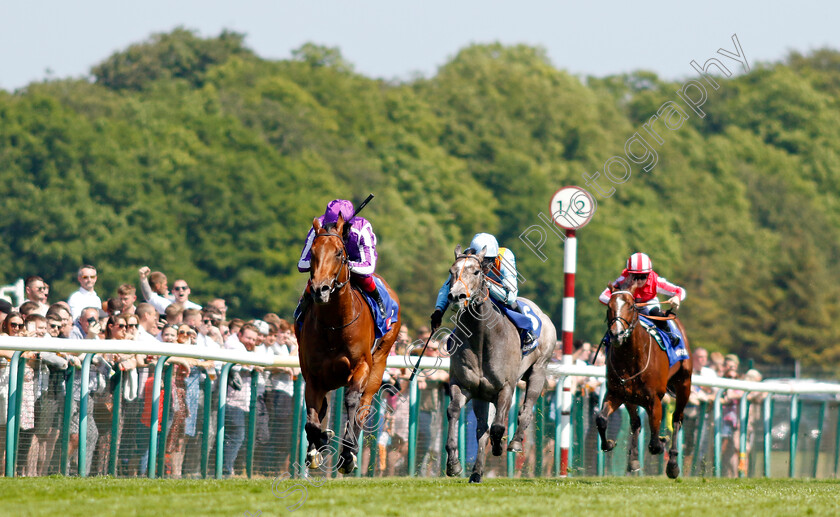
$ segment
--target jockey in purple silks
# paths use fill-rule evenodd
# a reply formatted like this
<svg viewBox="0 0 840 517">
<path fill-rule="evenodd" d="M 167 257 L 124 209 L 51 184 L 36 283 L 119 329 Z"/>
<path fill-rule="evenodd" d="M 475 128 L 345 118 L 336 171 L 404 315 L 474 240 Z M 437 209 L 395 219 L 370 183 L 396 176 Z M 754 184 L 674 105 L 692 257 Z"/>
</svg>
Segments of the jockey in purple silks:
<svg viewBox="0 0 840 517">
<path fill-rule="evenodd" d="M 362 217 L 355 217 L 355 210 L 353 205 L 349 200 L 336 199 L 328 203 L 325 213 L 318 218 L 322 226 L 334 225 L 341 214 L 345 222 L 343 237 L 349 260 L 348 264 L 351 274 L 351 281 L 363 290 L 377 303 L 380 313 L 384 319 L 386 309 L 372 276 L 377 262 L 376 237 L 369 221 Z M 310 271 L 311 250 L 315 235 L 315 228 L 310 228 L 298 265 L 299 271 L 303 273 Z M 303 316 L 312 302 L 310 291 L 311 283 L 310 279 L 295 311 L 295 321 L 301 323 Z"/>
</svg>

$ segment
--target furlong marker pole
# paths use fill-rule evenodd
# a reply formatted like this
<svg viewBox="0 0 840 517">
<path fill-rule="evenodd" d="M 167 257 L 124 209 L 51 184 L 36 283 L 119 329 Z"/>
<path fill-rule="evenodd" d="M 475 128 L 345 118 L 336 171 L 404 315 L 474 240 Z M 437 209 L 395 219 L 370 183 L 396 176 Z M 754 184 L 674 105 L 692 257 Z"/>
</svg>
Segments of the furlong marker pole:
<svg viewBox="0 0 840 517">
<path fill-rule="evenodd" d="M 562 331 L 563 353 L 563 365 L 572 365 L 575 305 L 574 290 L 576 263 L 576 238 L 574 229 L 567 229 L 564 247 L 564 297 L 562 303 Z M 571 390 L 572 378 L 568 376 L 561 378 L 563 383 L 560 424 L 561 422 L 560 445 L 561 449 L 560 468 L 560 476 L 565 478 L 568 474 L 568 464 L 571 435 L 571 417 L 572 397 Z"/>
</svg>

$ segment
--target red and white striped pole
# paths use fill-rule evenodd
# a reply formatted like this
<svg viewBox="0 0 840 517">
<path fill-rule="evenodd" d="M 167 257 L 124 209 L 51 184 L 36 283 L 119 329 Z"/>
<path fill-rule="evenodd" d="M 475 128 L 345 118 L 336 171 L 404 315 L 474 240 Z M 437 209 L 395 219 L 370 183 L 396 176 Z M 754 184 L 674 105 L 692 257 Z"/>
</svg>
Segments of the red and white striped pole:
<svg viewBox="0 0 840 517">
<path fill-rule="evenodd" d="M 575 283 L 576 259 L 576 235 L 574 229 L 567 229 L 564 247 L 564 296 L 562 302 L 562 325 L 563 365 L 572 365 L 573 342 L 575 307 L 574 289 Z M 561 424 L 560 443 L 561 450 L 560 461 L 560 476 L 565 478 L 568 474 L 568 467 L 569 451 L 571 444 L 571 419 L 572 395 L 571 390 L 572 378 L 568 376 L 563 378 L 560 426 Z"/>
</svg>

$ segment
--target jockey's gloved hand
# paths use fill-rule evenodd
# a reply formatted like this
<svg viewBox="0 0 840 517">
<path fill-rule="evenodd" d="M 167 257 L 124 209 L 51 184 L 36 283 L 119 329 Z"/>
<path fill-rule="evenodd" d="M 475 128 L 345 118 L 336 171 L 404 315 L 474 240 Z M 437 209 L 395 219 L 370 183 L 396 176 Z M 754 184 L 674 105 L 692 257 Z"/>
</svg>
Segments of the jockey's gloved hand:
<svg viewBox="0 0 840 517">
<path fill-rule="evenodd" d="M 431 332 L 433 333 L 440 327 L 442 323 L 443 313 L 440 309 L 436 309 L 431 315 L 430 320 Z"/>
</svg>

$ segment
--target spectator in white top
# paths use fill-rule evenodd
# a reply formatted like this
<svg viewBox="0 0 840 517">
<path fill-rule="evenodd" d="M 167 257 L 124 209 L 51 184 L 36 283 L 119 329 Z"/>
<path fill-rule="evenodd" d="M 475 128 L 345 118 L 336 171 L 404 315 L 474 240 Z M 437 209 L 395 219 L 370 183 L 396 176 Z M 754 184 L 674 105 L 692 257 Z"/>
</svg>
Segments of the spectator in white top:
<svg viewBox="0 0 840 517">
<path fill-rule="evenodd" d="M 166 308 L 174 302 L 169 296 L 168 283 L 166 275 L 158 271 L 152 272 L 147 265 L 139 269 L 140 284 L 141 290 L 145 300 L 153 306 L 159 314 L 164 314 Z"/>
<path fill-rule="evenodd" d="M 184 279 L 177 279 L 173 285 L 173 293 L 174 301 L 183 305 L 185 309 L 195 309 L 202 310 L 201 306 L 193 302 L 188 299 L 191 292 L 190 288 Z"/>
<path fill-rule="evenodd" d="M 26 278 L 25 283 L 25 293 L 26 299 L 23 301 L 31 301 L 37 304 L 38 306 L 33 312 L 33 313 L 45 316 L 49 308 L 47 301 L 49 291 L 49 287 L 40 276 L 33 275 Z"/>
<path fill-rule="evenodd" d="M 235 365 L 231 372 L 232 377 L 227 387 L 227 405 L 225 417 L 225 424 L 226 428 L 224 440 L 223 463 L 223 471 L 226 476 L 233 475 L 234 464 L 245 437 L 245 431 L 248 419 L 250 401 L 251 379 L 250 372 L 252 368 L 262 372 L 262 367 L 255 366 Z M 259 340 L 259 329 L 249 322 L 241 327 L 237 334 L 232 334 L 225 343 L 225 348 L 230 350 L 253 351 Z M 223 385 L 219 389 L 226 389 Z"/>
<path fill-rule="evenodd" d="M 95 267 L 91 265 L 84 265 L 79 269 L 77 278 L 80 285 L 80 289 L 72 294 L 68 300 L 71 312 L 71 316 L 75 319 L 79 317 L 83 310 L 90 307 L 94 307 L 101 310 L 102 302 L 100 298 L 96 293 L 94 289 L 97 279 L 97 272 Z"/>
</svg>

